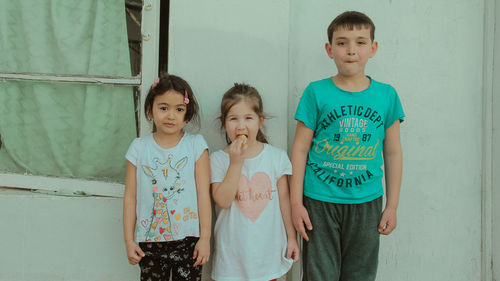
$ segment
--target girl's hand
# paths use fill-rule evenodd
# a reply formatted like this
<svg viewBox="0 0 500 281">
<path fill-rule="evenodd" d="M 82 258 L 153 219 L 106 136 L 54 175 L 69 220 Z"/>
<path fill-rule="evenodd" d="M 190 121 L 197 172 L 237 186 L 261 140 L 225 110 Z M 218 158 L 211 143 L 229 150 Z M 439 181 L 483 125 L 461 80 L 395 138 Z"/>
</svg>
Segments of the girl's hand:
<svg viewBox="0 0 500 281">
<path fill-rule="evenodd" d="M 145 255 L 141 248 L 133 241 L 126 243 L 126 249 L 129 263 L 133 265 L 137 264 Z"/>
<path fill-rule="evenodd" d="M 397 222 L 396 213 L 396 209 L 391 208 L 387 208 L 383 211 L 381 220 L 379 225 L 378 228 L 379 233 L 384 235 L 388 235 L 396 228 Z"/>
<path fill-rule="evenodd" d="M 292 258 L 294 263 L 295 263 L 299 260 L 300 254 L 300 248 L 298 245 L 297 241 L 294 236 L 294 238 L 290 239 L 288 239 L 287 246 L 287 252 L 286 257 L 288 258 Z"/>
<path fill-rule="evenodd" d="M 229 145 L 227 151 L 230 157 L 230 162 L 235 163 L 241 163 L 243 162 L 245 158 L 243 155 L 247 148 L 247 145 L 242 145 L 247 141 L 243 138 L 235 138 L 233 142 Z"/>
<path fill-rule="evenodd" d="M 194 266 L 203 265 L 209 261 L 210 251 L 210 243 L 209 239 L 200 238 L 196 244 L 195 247 L 193 255 L 193 259 L 196 259 L 196 262 L 192 265 Z"/>
<path fill-rule="evenodd" d="M 299 205 L 292 205 L 292 221 L 295 228 L 300 235 L 307 241 L 309 241 L 308 234 L 307 236 L 306 231 L 304 227 L 304 223 L 307 228 L 310 232 L 313 228 L 312 224 L 308 215 L 308 213 L 305 207 L 301 204 Z"/>
</svg>

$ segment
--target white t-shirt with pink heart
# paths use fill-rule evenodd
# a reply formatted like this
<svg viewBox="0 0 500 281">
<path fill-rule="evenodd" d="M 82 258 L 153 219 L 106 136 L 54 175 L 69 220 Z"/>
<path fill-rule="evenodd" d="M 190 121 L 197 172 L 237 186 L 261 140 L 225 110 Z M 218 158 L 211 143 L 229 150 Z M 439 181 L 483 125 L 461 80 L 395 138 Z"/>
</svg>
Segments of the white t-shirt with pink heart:
<svg viewBox="0 0 500 281">
<path fill-rule="evenodd" d="M 285 151 L 268 144 L 264 144 L 264 148 L 255 158 L 245 159 L 243 166 L 237 193 L 234 200 L 229 208 L 219 210 L 215 226 L 214 235 L 215 241 L 212 278 L 218 281 L 261 280 L 266 281 L 281 277 L 291 268 L 293 261 L 286 258 L 287 238 L 279 204 L 279 198 L 276 184 L 279 178 L 284 175 L 290 175 L 292 171 L 291 163 Z M 230 160 L 229 155 L 220 149 L 210 155 L 211 170 L 211 182 L 222 182 L 229 166 Z"/>
</svg>

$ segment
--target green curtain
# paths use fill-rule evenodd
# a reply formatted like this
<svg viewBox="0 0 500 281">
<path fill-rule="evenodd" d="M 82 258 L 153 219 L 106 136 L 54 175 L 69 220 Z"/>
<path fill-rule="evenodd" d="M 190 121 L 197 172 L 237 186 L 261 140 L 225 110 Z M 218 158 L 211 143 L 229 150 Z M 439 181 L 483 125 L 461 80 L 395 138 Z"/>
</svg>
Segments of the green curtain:
<svg viewBox="0 0 500 281">
<path fill-rule="evenodd" d="M 107 85 L 4 80 L 0 81 L 0 133 L 2 140 L 0 151 L 0 171 L 51 176 L 106 180 L 123 182 L 125 167 L 124 154 L 136 134 L 135 113 L 132 87 Z M 24 0 L 20 1 L 0 0 L 0 72 L 20 72 L 85 75 L 130 76 L 130 66 L 124 0 Z"/>
</svg>

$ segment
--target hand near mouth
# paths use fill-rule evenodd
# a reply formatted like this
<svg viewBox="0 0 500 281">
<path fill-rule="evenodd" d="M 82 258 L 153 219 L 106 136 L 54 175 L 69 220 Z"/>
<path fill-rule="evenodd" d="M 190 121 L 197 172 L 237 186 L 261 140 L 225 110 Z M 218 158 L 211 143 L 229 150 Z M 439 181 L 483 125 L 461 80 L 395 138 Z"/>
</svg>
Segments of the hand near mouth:
<svg viewBox="0 0 500 281">
<path fill-rule="evenodd" d="M 244 135 L 238 135 L 228 147 L 226 151 L 230 155 L 231 161 L 237 162 L 238 163 L 243 161 L 245 157 L 243 155 L 247 148 L 246 143 L 248 138 Z"/>
</svg>

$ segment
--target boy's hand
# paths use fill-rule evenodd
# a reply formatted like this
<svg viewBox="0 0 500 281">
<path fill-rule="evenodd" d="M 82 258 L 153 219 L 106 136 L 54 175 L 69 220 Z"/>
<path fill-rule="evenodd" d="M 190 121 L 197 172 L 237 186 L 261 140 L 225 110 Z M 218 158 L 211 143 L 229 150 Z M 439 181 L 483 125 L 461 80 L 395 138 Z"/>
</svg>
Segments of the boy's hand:
<svg viewBox="0 0 500 281">
<path fill-rule="evenodd" d="M 193 259 L 197 259 L 193 265 L 194 266 L 203 265 L 209 261 L 210 251 L 210 243 L 209 239 L 200 238 L 196 244 L 195 247 L 193 254 Z"/>
<path fill-rule="evenodd" d="M 307 235 L 304 227 L 304 223 L 305 225 L 310 232 L 313 228 L 312 224 L 308 215 L 308 213 L 306 209 L 303 205 L 304 204 L 296 204 L 298 205 L 293 205 L 291 206 L 292 212 L 292 220 L 295 228 L 300 235 L 307 241 L 309 241 L 308 235 Z"/>
<path fill-rule="evenodd" d="M 292 258 L 294 263 L 295 263 L 299 260 L 300 254 L 300 247 L 299 247 L 296 239 L 295 238 L 293 239 L 288 239 L 287 246 L 287 251 L 286 258 Z"/>
<path fill-rule="evenodd" d="M 391 208 L 387 208 L 383 211 L 381 220 L 379 225 L 378 228 L 379 233 L 384 235 L 388 235 L 396 228 L 397 222 L 396 213 L 396 209 Z"/>
<path fill-rule="evenodd" d="M 137 264 L 145 255 L 141 248 L 134 242 L 132 241 L 126 243 L 126 249 L 129 263 L 133 265 Z"/>
</svg>

